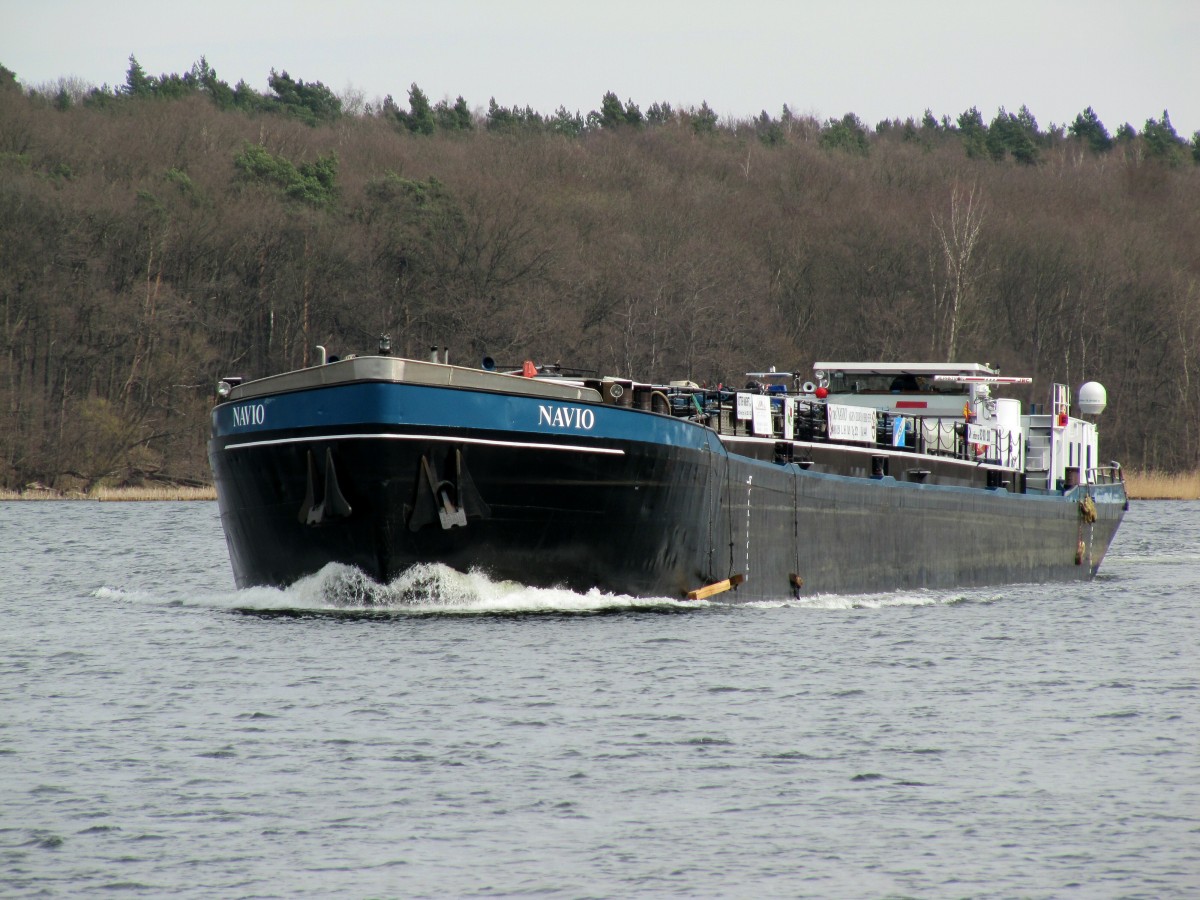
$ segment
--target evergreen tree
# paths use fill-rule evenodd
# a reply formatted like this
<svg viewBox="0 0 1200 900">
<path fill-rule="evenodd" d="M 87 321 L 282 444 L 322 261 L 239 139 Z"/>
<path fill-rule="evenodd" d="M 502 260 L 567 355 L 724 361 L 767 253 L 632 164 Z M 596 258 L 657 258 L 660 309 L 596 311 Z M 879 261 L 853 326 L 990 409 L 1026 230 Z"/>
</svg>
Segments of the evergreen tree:
<svg viewBox="0 0 1200 900">
<path fill-rule="evenodd" d="M 691 118 L 691 122 L 693 130 L 696 134 L 708 134 L 715 133 L 718 121 L 718 116 L 709 106 L 706 101 L 702 101 L 701 108 L 693 113 Z"/>
<path fill-rule="evenodd" d="M 645 121 L 639 107 L 630 99 L 628 99 L 624 109 L 624 115 L 625 123 L 634 127 L 641 127 Z"/>
<path fill-rule="evenodd" d="M 785 142 L 785 134 L 781 124 L 773 120 L 764 109 L 755 122 L 755 130 L 761 142 L 768 146 L 775 146 Z"/>
<path fill-rule="evenodd" d="M 464 131 L 471 131 L 475 128 L 474 118 L 464 98 L 460 94 L 456 99 L 453 109 L 459 130 Z"/>
<path fill-rule="evenodd" d="M 110 89 L 107 83 L 100 87 L 94 88 L 86 94 L 83 100 L 83 105 L 88 108 L 97 109 L 107 109 L 114 105 L 120 97 L 119 89 Z"/>
<path fill-rule="evenodd" d="M 542 131 L 545 123 L 541 114 L 534 110 L 531 106 L 527 105 L 523 110 L 517 107 L 513 107 L 512 112 L 518 124 L 525 129 L 531 131 Z"/>
<path fill-rule="evenodd" d="M 403 122 L 410 132 L 416 134 L 430 135 L 434 132 L 436 124 L 432 109 L 427 96 L 415 82 L 410 86 L 409 95 L 409 111 Z"/>
<path fill-rule="evenodd" d="M 1030 139 L 1036 141 L 1042 136 L 1035 117 L 1029 109 L 1027 105 L 1023 104 L 1020 108 L 1016 117 L 1017 121 Z"/>
<path fill-rule="evenodd" d="M 444 100 L 439 102 L 434 108 L 434 116 L 438 127 L 444 131 L 471 131 L 474 126 L 473 118 L 464 98 L 460 94 L 452 107 Z"/>
<path fill-rule="evenodd" d="M 866 128 L 854 113 L 847 113 L 841 120 L 829 119 L 818 140 L 821 147 L 828 149 L 838 149 L 853 154 L 865 156 L 869 153 L 869 144 Z"/>
<path fill-rule="evenodd" d="M 646 114 L 646 119 L 649 125 L 654 126 L 666 124 L 672 121 L 674 117 L 674 112 L 670 104 L 665 102 L 661 103 L 656 102 L 649 107 Z"/>
<path fill-rule="evenodd" d="M 125 87 L 121 89 L 121 93 L 127 96 L 143 98 L 153 95 L 156 86 L 153 78 L 147 75 L 132 53 L 129 58 L 129 68 L 127 72 Z"/>
<path fill-rule="evenodd" d="M 220 109 L 228 109 L 234 105 L 234 92 L 227 83 L 219 79 L 216 72 L 208 63 L 206 57 L 202 56 L 192 67 L 185 79 L 202 92 L 208 94 L 213 103 Z"/>
<path fill-rule="evenodd" d="M 1151 118 L 1146 121 L 1142 136 L 1149 157 L 1161 160 L 1172 166 L 1179 165 L 1185 157 L 1186 143 L 1176 132 L 1170 120 L 1168 112 L 1164 110 L 1161 121 Z"/>
<path fill-rule="evenodd" d="M 578 112 L 570 113 L 565 107 L 560 105 L 553 118 L 549 120 L 550 131 L 569 137 L 578 137 L 585 129 L 584 119 Z"/>
<path fill-rule="evenodd" d="M 958 130 L 962 136 L 965 150 L 969 158 L 982 158 L 988 154 L 987 139 L 987 130 L 979 110 L 974 106 L 959 115 L 957 122 Z"/>
<path fill-rule="evenodd" d="M 626 116 L 624 107 L 614 92 L 609 91 L 604 94 L 598 115 L 600 126 L 605 129 L 614 129 L 626 124 Z"/>
<path fill-rule="evenodd" d="M 306 84 L 301 80 L 291 78 L 286 70 L 279 74 L 272 68 L 268 83 L 276 96 L 276 102 L 282 110 L 312 125 L 337 119 L 341 114 L 341 102 L 333 92 L 319 81 Z"/>
<path fill-rule="evenodd" d="M 516 119 L 507 108 L 499 106 L 494 97 L 489 100 L 488 112 L 486 116 L 486 129 L 490 131 L 509 131 L 516 125 Z"/>
<path fill-rule="evenodd" d="M 197 86 L 185 76 L 181 76 L 176 73 L 160 75 L 154 82 L 154 95 L 163 99 L 178 99 L 191 94 L 197 90 Z"/>
<path fill-rule="evenodd" d="M 1104 125 L 1100 120 L 1093 108 L 1089 106 L 1075 118 L 1074 122 L 1068 127 L 1068 133 L 1073 137 L 1086 143 L 1092 151 L 1098 154 L 1111 151 L 1113 141 Z"/>
<path fill-rule="evenodd" d="M 335 153 L 324 156 L 319 156 L 315 162 L 297 166 L 282 156 L 274 156 L 260 145 L 247 144 L 234 159 L 234 165 L 243 181 L 271 186 L 278 189 L 287 197 L 313 206 L 323 206 L 333 202 L 337 195 L 336 180 L 338 159 Z"/>
<path fill-rule="evenodd" d="M 990 157 L 995 161 L 1001 161 L 1010 153 L 1021 164 L 1034 164 L 1037 160 L 1037 147 L 1035 143 L 1037 132 L 1036 122 L 1026 108 L 1022 107 L 1022 115 L 1007 113 L 1002 106 L 987 132 L 985 143 Z"/>
</svg>

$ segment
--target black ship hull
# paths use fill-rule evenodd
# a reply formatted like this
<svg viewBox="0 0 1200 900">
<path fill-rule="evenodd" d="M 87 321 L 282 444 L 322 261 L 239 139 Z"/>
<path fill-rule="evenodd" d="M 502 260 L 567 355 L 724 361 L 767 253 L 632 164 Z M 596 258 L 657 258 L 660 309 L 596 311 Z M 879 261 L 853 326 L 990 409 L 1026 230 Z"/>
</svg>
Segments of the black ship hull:
<svg viewBox="0 0 1200 900">
<path fill-rule="evenodd" d="M 237 585 L 287 585 L 332 563 L 352 565 L 385 583 L 416 563 L 436 562 L 530 585 L 674 598 L 729 578 L 741 583 L 720 599 L 736 602 L 821 593 L 854 593 L 1083 579 L 1094 576 L 1127 505 L 1122 484 L 1093 485 L 1042 494 L 822 472 L 777 458 L 771 442 L 748 443 L 734 450 L 708 427 L 654 413 L 483 393 L 419 385 L 380 383 L 316 387 L 277 395 L 215 415 L 210 455 Z"/>
</svg>

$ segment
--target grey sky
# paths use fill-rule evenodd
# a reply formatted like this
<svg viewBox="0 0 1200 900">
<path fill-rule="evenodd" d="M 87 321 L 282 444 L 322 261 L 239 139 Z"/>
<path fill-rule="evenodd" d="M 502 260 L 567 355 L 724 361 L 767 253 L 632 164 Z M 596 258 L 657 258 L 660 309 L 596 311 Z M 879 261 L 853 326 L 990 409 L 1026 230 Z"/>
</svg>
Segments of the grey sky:
<svg viewBox="0 0 1200 900">
<path fill-rule="evenodd" d="M 1026 103 L 1043 127 L 1069 121 L 1090 104 L 1111 131 L 1126 120 L 1138 128 L 1167 109 L 1177 131 L 1188 139 L 1200 126 L 1200 3 L 1195 0 L 908 0 L 744 0 L 733 2 L 666 0 L 575 2 L 571 0 L 266 0 L 208 0 L 202 3 L 129 0 L 104 5 L 80 0 L 0 0 L 0 61 L 31 87 L 71 75 L 96 84 L 122 85 L 132 53 L 150 75 L 186 71 L 202 54 L 230 85 L 241 79 L 265 92 L 271 67 L 306 81 L 320 81 L 340 94 L 357 89 L 369 103 L 390 93 L 403 107 L 413 81 L 434 101 L 462 94 L 473 108 L 486 108 L 489 99 L 551 113 L 560 106 L 587 114 L 609 89 L 645 108 L 657 100 L 688 107 L 707 101 L 720 116 L 749 117 L 764 109 L 777 116 L 782 106 L 823 119 L 853 111 L 871 127 L 884 118 L 920 117 L 925 108 L 954 117 L 974 104 L 989 121 L 1001 105 L 1014 112 Z"/>
</svg>

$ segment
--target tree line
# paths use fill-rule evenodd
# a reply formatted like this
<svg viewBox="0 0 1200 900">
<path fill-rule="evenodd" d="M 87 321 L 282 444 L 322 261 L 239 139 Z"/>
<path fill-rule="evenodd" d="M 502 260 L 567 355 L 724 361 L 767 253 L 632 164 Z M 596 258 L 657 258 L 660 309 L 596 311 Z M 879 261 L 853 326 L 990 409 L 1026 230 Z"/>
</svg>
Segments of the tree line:
<svg viewBox="0 0 1200 900">
<path fill-rule="evenodd" d="M 203 59 L 184 75 L 148 76 L 132 57 L 125 85 L 110 89 L 67 84 L 29 89 L 0 66 L 0 289 L 4 341 L 0 364 L 0 485 L 76 487 L 161 480 L 200 484 L 208 479 L 205 444 L 215 381 L 224 375 L 258 376 L 309 363 L 317 343 L 337 353 L 370 351 L 386 332 L 396 352 L 422 358 L 431 345 L 451 347 L 452 361 L 556 362 L 643 379 L 735 383 L 766 364 L 805 373 L 817 358 L 979 361 L 1036 378 L 1024 400 L 1044 403 L 1052 382 L 1103 381 L 1111 401 L 1101 422 L 1106 452 L 1130 466 L 1182 471 L 1200 466 L 1200 379 L 1192 380 L 1200 338 L 1200 136 L 1178 137 L 1167 114 L 1110 133 L 1089 106 L 1069 126 L 1041 129 L 1029 110 L 881 122 L 871 129 L 852 114 L 822 122 L 790 113 L 723 121 L 709 108 L 640 107 L 609 92 L 588 114 L 431 101 L 413 84 L 404 109 L 389 97 L 375 107 L 274 71 L 268 95 L 222 82 Z"/>
</svg>

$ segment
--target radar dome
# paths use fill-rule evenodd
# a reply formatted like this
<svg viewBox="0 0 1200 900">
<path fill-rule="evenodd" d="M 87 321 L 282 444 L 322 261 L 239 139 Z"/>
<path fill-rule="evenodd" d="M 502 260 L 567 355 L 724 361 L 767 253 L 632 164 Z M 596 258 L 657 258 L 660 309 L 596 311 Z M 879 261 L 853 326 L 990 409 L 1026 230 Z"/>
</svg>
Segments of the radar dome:
<svg viewBox="0 0 1200 900">
<path fill-rule="evenodd" d="M 1102 384 L 1093 381 L 1083 384 L 1078 390 L 1078 405 L 1081 413 L 1085 415 L 1098 415 L 1104 411 L 1107 401 L 1106 390 Z"/>
</svg>

